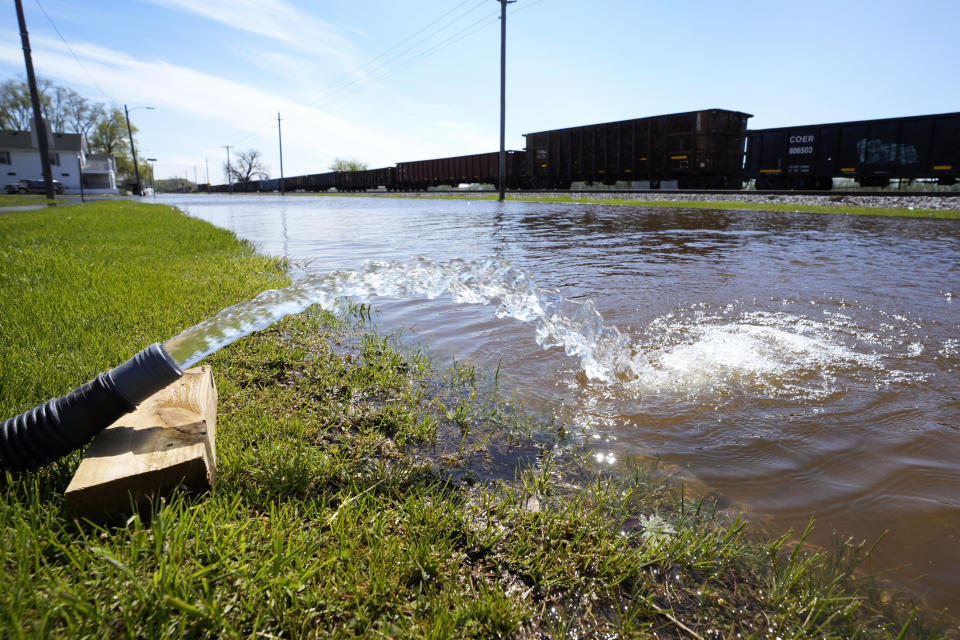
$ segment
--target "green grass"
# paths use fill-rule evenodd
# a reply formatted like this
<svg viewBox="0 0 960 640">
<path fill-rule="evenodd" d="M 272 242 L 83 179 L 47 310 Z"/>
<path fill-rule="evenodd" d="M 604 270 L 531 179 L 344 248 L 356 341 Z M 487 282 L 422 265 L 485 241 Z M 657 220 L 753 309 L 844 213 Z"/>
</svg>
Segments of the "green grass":
<svg viewBox="0 0 960 640">
<path fill-rule="evenodd" d="M 878 598 L 857 569 L 864 554 L 846 543 L 829 550 L 801 550 L 802 537 L 756 540 L 740 521 L 717 518 L 709 501 L 691 500 L 661 479 L 654 468 L 637 468 L 631 477 L 600 478 L 580 464 L 576 446 L 563 442 L 563 426 L 539 422 L 497 387 L 497 374 L 486 374 L 463 362 L 441 370 L 420 351 L 401 347 L 398 337 L 377 333 L 368 307 L 349 305 L 335 312 L 314 308 L 239 341 L 209 358 L 218 385 L 218 484 L 206 495 L 175 494 L 156 501 L 152 509 L 109 527 L 73 520 L 64 509 L 63 491 L 77 462 L 76 454 L 35 473 L 0 476 L 0 635 L 7 637 L 386 637 L 419 638 L 665 637 L 670 638 L 935 637 L 933 627 L 889 599 Z M 247 244 L 167 207 L 118 202 L 0 216 L 4 345 L 0 346 L 0 405 L 8 415 L 68 389 L 221 307 L 283 282 L 280 263 L 256 256 Z"/>
<path fill-rule="evenodd" d="M 770 211 L 776 212 L 884 216 L 916 218 L 960 219 L 960 210 L 934 210 L 901 208 L 861 207 L 837 205 L 822 205 L 717 201 L 706 202 L 696 201 L 682 201 L 627 199 L 618 198 L 612 199 L 583 198 L 571 196 L 516 196 L 507 199 L 537 202 L 589 204 L 598 204 L 622 206 L 644 206 L 648 207 L 725 210 Z"/>
<path fill-rule="evenodd" d="M 5 207 L 9 207 L 26 206 L 40 204 L 46 200 L 44 196 L 32 195 L 18 195 L 0 194 L 0 208 Z"/>
<path fill-rule="evenodd" d="M 547 196 L 506 195 L 508 201 L 628 206 L 664 208 L 726 210 L 757 211 L 766 211 L 790 213 L 806 213 L 919 218 L 960 219 L 960 210 L 942 210 L 876 207 L 839 205 L 825 205 L 770 203 L 758 203 L 726 201 L 678 201 L 638 198 L 594 198 L 563 195 Z M 475 200 L 498 200 L 496 195 L 485 196 L 464 194 L 455 194 L 461 198 Z M 444 198 L 448 196 L 412 195 L 390 194 L 376 197 L 427 197 Z M 863 195 L 875 195 L 870 192 Z M 664 196 L 669 197 L 669 191 Z"/>
</svg>

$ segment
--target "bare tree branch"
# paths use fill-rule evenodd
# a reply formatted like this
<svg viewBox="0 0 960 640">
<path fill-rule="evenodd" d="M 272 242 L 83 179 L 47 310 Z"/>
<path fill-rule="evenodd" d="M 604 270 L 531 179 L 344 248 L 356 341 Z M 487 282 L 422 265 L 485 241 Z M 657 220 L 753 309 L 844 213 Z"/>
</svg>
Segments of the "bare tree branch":
<svg viewBox="0 0 960 640">
<path fill-rule="evenodd" d="M 237 154 L 236 159 L 231 159 L 229 166 L 224 162 L 224 173 L 235 182 L 247 182 L 257 179 L 264 179 L 268 178 L 268 167 L 264 164 L 260 151 L 253 149 L 242 151 Z"/>
</svg>

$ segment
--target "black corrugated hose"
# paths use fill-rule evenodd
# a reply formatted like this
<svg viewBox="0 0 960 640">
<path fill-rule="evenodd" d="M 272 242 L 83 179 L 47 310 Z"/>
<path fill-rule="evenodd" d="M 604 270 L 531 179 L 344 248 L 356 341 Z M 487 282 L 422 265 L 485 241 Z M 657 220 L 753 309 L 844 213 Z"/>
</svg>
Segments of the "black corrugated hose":
<svg viewBox="0 0 960 640">
<path fill-rule="evenodd" d="M 0 428 L 0 470 L 23 471 L 45 465 L 85 445 L 98 433 L 125 414 L 134 410 L 139 403 L 180 377 L 183 371 L 159 343 L 154 343 L 122 364 L 104 373 L 64 396 L 56 398 L 14 417 L 5 420 Z"/>
</svg>

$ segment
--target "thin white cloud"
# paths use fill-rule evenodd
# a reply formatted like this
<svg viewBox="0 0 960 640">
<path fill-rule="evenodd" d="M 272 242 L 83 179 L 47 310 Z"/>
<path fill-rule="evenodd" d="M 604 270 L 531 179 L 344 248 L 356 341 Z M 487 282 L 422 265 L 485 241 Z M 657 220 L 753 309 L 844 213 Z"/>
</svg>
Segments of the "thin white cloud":
<svg viewBox="0 0 960 640">
<path fill-rule="evenodd" d="M 113 100 L 131 105 L 152 105 L 165 114 L 175 114 L 183 125 L 158 137 L 142 126 L 140 139 L 156 155 L 163 155 L 163 165 L 175 159 L 215 157 L 209 150 L 228 143 L 242 149 L 257 148 L 271 155 L 276 144 L 276 115 L 279 110 L 284 118 L 284 163 L 287 175 L 326 171 L 334 156 L 358 157 L 380 167 L 400 161 L 490 151 L 495 147 L 493 131 L 449 122 L 397 128 L 380 117 L 368 126 L 334 116 L 322 109 L 242 83 L 162 61 L 137 59 L 123 52 L 77 41 L 70 45 L 92 79 Z M 87 95 L 98 97 L 84 74 L 78 73 L 76 60 L 64 50 L 59 40 L 35 34 L 31 40 L 37 73 L 83 92 L 81 85 L 88 86 Z M 16 32 L 0 29 L 0 64 L 16 69 L 23 64 Z M 219 180 L 220 166 L 211 161 L 211 179 Z M 274 175 L 279 174 L 279 166 L 272 166 Z M 186 134 L 184 129 L 201 133 Z M 165 175 L 163 166 L 157 173 Z"/>
<path fill-rule="evenodd" d="M 193 14 L 215 21 L 232 28 L 261 36 L 283 44 L 294 50 L 317 55 L 326 55 L 349 59 L 354 48 L 350 40 L 344 36 L 332 25 L 281 0 L 147 0 L 154 4 L 170 9 Z"/>
</svg>

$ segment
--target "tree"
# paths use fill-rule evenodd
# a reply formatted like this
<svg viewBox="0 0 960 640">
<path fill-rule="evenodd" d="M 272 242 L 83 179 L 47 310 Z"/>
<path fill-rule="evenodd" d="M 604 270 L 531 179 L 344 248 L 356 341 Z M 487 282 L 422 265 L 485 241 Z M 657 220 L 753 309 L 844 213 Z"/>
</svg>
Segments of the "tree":
<svg viewBox="0 0 960 640">
<path fill-rule="evenodd" d="M 89 147 L 92 153 L 96 153 L 117 156 L 124 152 L 123 147 L 129 145 L 125 114 L 119 108 L 115 106 L 93 125 L 89 138 Z M 131 126 L 131 130 L 136 133 L 136 127 Z M 129 153 L 129 147 L 125 150 Z"/>
<path fill-rule="evenodd" d="M 363 162 L 356 158 L 348 159 L 336 157 L 328 168 L 332 171 L 360 171 L 368 169 L 368 164 Z"/>
<path fill-rule="evenodd" d="M 102 104 L 91 102 L 70 89 L 66 102 L 67 122 L 74 131 L 81 134 L 88 147 L 90 143 L 89 135 L 92 128 L 96 123 L 106 118 L 106 112 Z"/>
<path fill-rule="evenodd" d="M 88 140 L 89 153 L 115 156 L 118 183 L 129 183 L 135 181 L 135 173 L 129 144 L 130 144 L 125 114 L 118 107 L 114 106 L 92 125 Z M 141 161 L 140 166 L 141 182 L 148 173 L 144 170 L 150 166 Z M 131 130 L 135 135 L 138 129 L 131 124 Z"/>
<path fill-rule="evenodd" d="M 32 130 L 34 117 L 29 87 L 26 80 L 11 80 L 0 83 L 0 129 L 24 131 Z M 51 129 L 55 132 L 66 132 L 67 120 L 66 106 L 72 94 L 77 95 L 72 89 L 56 86 L 47 78 L 37 77 L 37 88 L 42 114 L 50 123 Z"/>
<path fill-rule="evenodd" d="M 32 129 L 33 119 L 33 112 L 28 84 L 23 80 L 14 80 L 10 79 L 0 84 L 0 129 L 19 131 L 28 131 Z M 41 109 L 46 112 L 44 101 L 49 99 L 41 93 Z"/>
<path fill-rule="evenodd" d="M 246 151 L 242 151 L 237 154 L 236 158 L 231 160 L 230 164 L 224 163 L 224 172 L 228 177 L 228 181 L 239 182 L 248 182 L 255 179 L 264 179 L 268 178 L 268 168 L 263 162 L 262 157 L 259 151 L 254 149 Z"/>
</svg>

